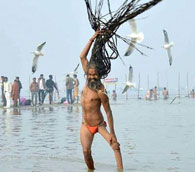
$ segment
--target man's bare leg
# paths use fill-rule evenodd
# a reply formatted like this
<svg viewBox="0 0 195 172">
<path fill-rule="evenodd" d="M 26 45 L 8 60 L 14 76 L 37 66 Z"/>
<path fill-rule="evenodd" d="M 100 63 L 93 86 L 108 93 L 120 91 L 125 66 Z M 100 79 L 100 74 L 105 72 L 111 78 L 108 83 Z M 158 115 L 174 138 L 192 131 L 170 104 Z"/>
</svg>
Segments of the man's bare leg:
<svg viewBox="0 0 195 172">
<path fill-rule="evenodd" d="M 81 126 L 80 133 L 80 138 L 83 150 L 84 158 L 86 163 L 88 167 L 88 169 L 94 170 L 95 168 L 94 169 L 94 164 L 93 159 L 91 155 L 91 147 L 94 136 L 95 135 L 91 134 L 85 125 L 86 124 L 82 124 Z"/>
<path fill-rule="evenodd" d="M 119 143 L 113 143 L 111 146 L 114 152 L 116 160 L 118 170 L 119 169 L 123 169 L 122 157 L 119 145 L 117 144 Z M 111 138 L 110 134 L 107 130 L 106 127 L 102 126 L 99 126 L 98 131 L 110 145 L 110 138 Z"/>
</svg>

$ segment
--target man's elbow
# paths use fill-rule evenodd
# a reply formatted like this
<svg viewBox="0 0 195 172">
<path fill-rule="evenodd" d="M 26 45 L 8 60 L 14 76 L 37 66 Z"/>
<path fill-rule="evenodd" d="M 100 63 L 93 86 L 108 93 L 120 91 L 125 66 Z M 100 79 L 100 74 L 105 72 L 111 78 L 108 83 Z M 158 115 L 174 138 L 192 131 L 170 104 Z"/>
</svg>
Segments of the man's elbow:
<svg viewBox="0 0 195 172">
<path fill-rule="evenodd" d="M 80 54 L 80 58 L 81 60 L 87 58 L 85 56 L 81 55 Z"/>
<path fill-rule="evenodd" d="M 107 111 L 106 112 L 106 113 L 108 117 L 112 116 L 112 112 L 113 111 L 109 110 Z"/>
</svg>

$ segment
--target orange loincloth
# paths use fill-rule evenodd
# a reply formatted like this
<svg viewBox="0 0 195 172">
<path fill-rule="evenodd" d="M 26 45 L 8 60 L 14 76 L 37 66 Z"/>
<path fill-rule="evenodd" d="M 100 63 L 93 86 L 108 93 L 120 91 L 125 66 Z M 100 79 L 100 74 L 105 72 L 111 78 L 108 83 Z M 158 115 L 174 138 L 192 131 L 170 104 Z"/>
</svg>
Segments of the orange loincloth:
<svg viewBox="0 0 195 172">
<path fill-rule="evenodd" d="M 95 126 L 93 126 L 93 127 L 86 124 L 86 126 L 90 132 L 92 134 L 96 134 L 98 131 L 98 126 L 99 126 L 101 125 Z M 104 125 L 106 128 L 107 124 L 106 121 L 104 121 L 102 125 Z"/>
</svg>

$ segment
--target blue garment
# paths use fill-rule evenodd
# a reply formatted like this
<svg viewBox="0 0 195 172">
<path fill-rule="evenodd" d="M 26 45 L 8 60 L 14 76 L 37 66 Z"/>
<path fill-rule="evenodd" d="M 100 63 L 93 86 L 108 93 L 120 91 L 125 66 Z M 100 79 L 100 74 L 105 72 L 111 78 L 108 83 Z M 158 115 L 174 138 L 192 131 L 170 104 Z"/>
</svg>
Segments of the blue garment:
<svg viewBox="0 0 195 172">
<path fill-rule="evenodd" d="M 67 99 L 69 104 L 72 104 L 73 103 L 72 94 L 72 89 L 67 89 Z"/>
</svg>

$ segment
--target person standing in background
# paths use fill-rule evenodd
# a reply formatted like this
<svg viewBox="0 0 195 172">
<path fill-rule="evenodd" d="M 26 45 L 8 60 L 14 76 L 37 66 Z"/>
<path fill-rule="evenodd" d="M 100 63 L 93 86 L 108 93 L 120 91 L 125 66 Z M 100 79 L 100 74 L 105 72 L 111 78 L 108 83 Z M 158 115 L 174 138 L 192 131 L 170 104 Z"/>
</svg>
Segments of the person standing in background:
<svg viewBox="0 0 195 172">
<path fill-rule="evenodd" d="M 154 101 L 155 100 L 157 100 L 157 86 L 155 86 L 153 90 Z"/>
<path fill-rule="evenodd" d="M 9 82 L 7 77 L 5 77 L 4 80 L 4 93 L 6 101 L 6 104 L 5 108 L 10 108 L 11 104 L 10 98 L 11 94 L 11 83 Z"/>
<path fill-rule="evenodd" d="M 169 95 L 168 90 L 167 91 L 166 87 L 164 87 L 163 92 L 163 99 L 168 99 Z"/>
<path fill-rule="evenodd" d="M 76 74 L 72 75 L 74 76 L 74 100 L 77 104 L 79 100 L 79 94 L 78 96 L 79 92 L 79 81 Z"/>
<path fill-rule="evenodd" d="M 37 99 L 39 88 L 39 86 L 37 82 L 36 83 L 36 79 L 34 76 L 33 81 L 30 85 L 31 97 L 31 99 L 32 105 L 35 106 L 37 105 Z"/>
<path fill-rule="evenodd" d="M 113 89 L 112 98 L 115 102 L 117 98 L 117 96 L 116 91 L 114 90 Z"/>
<path fill-rule="evenodd" d="M 38 94 L 39 96 L 39 104 L 42 105 L 44 100 L 45 90 L 46 86 L 45 79 L 43 74 L 41 74 L 38 80 L 39 90 Z"/>
<path fill-rule="evenodd" d="M 19 104 L 20 102 L 20 95 L 22 87 L 21 80 L 20 82 L 18 75 L 16 78 L 17 83 L 18 81 L 19 89 L 19 99 L 18 97 L 19 100 Z"/>
<path fill-rule="evenodd" d="M 3 104 L 3 106 L 6 106 L 6 101 L 4 91 L 4 76 L 1 76 L 1 90 L 2 100 L 1 100 Z"/>
<path fill-rule="evenodd" d="M 191 98 L 195 98 L 195 93 L 194 89 L 192 89 L 190 94 L 191 96 Z"/>
<path fill-rule="evenodd" d="M 74 87 L 74 81 L 72 77 L 71 78 L 69 74 L 67 74 L 66 77 L 66 90 L 68 103 L 71 104 L 73 103 L 72 95 L 72 91 Z"/>
<path fill-rule="evenodd" d="M 12 87 L 11 96 L 14 103 L 14 107 L 18 106 L 19 94 L 19 82 L 15 79 L 13 84 Z"/>
</svg>

